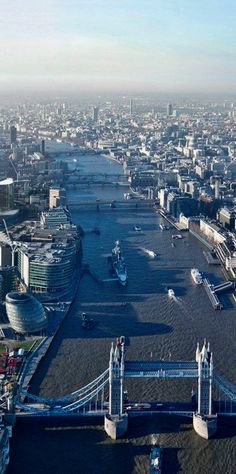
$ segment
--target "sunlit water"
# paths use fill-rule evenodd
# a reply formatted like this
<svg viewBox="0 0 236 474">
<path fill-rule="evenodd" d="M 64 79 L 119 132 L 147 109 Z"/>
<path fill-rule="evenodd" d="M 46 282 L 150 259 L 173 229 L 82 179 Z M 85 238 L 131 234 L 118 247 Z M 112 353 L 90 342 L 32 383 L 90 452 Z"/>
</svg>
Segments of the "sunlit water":
<svg viewBox="0 0 236 474">
<path fill-rule="evenodd" d="M 108 366 L 110 344 L 117 336 L 126 335 L 126 359 L 140 359 L 159 358 L 192 360 L 195 355 L 196 343 L 206 337 L 210 340 L 216 368 L 231 380 L 236 382 L 235 350 L 236 346 L 236 314 L 233 302 L 229 296 L 221 297 L 226 309 L 220 312 L 214 311 L 203 288 L 195 285 L 191 278 L 190 269 L 197 266 L 214 283 L 224 281 L 219 267 L 210 267 L 204 259 L 201 245 L 191 236 L 186 233 L 182 240 L 175 241 L 175 247 L 171 246 L 173 230 L 161 232 L 159 225 L 161 218 L 151 211 L 120 211 L 114 208 L 107 211 L 80 211 L 72 208 L 72 221 L 88 230 L 96 226 L 102 231 L 100 235 L 89 233 L 83 239 L 84 260 L 102 280 L 110 277 L 107 259 L 115 240 L 119 239 L 127 265 L 129 281 L 125 289 L 113 281 L 100 286 L 88 275 L 83 278 L 71 311 L 55 339 L 51 348 L 33 380 L 31 390 L 42 395 L 55 396 L 71 392 L 93 379 Z M 216 439 L 208 441 L 199 438 L 194 432 L 190 421 L 163 415 L 145 419 L 137 418 L 130 421 L 128 433 L 124 439 L 114 442 L 107 438 L 101 426 L 48 426 L 44 423 L 35 422 L 29 425 L 19 425 L 12 446 L 10 473 L 114 473 L 148 473 L 150 448 L 154 438 L 164 447 L 163 473 L 183 472 L 191 474 L 236 473 L 236 427 L 221 425 Z M 126 382 L 130 400 L 140 401 L 159 400 L 189 400 L 194 382 L 179 380 L 136 380 Z M 70 198 L 97 199 L 105 196 L 115 200 L 123 196 L 124 189 L 111 188 L 93 187 L 70 191 Z M 105 158 L 93 156 L 78 158 L 78 165 L 83 172 L 101 170 L 105 172 L 120 172 L 120 165 Z M 86 312 L 99 323 L 90 332 L 85 332 L 81 326 L 81 311 Z M 142 249 L 153 250 L 158 257 L 152 258 Z M 175 291 L 175 298 L 168 298 L 168 287 Z M 134 224 L 142 227 L 141 233 L 133 231 Z"/>
</svg>

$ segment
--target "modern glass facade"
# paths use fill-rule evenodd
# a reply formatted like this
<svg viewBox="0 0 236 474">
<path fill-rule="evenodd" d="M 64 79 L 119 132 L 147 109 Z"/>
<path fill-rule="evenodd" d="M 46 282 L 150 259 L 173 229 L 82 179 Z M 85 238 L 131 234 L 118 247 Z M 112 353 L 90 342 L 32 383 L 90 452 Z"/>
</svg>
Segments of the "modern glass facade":
<svg viewBox="0 0 236 474">
<path fill-rule="evenodd" d="M 10 292 L 6 296 L 6 310 L 9 321 L 13 329 L 17 332 L 22 334 L 39 332 L 46 327 L 47 323 L 47 317 L 45 313 L 44 309 L 41 303 L 29 293 Z"/>
<path fill-rule="evenodd" d="M 11 178 L 7 178 L 7 179 L 0 181 L 0 210 L 3 211 L 7 211 L 13 209 L 13 179 Z"/>
<path fill-rule="evenodd" d="M 71 281 L 73 270 L 73 266 L 71 260 L 62 258 L 55 258 L 47 260 L 43 258 L 40 262 L 40 257 L 32 257 L 30 261 L 30 270 L 29 274 L 30 288 L 32 292 L 39 293 L 51 293 L 60 292 L 69 288 Z"/>
</svg>

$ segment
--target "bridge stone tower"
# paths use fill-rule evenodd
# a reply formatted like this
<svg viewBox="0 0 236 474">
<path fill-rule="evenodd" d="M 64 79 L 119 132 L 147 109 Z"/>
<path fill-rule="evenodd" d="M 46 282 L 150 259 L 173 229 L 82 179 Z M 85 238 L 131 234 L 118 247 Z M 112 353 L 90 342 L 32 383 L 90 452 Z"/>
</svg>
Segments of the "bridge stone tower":
<svg viewBox="0 0 236 474">
<path fill-rule="evenodd" d="M 128 426 L 128 417 L 126 413 L 123 413 L 123 392 L 124 370 L 124 342 L 123 338 L 117 339 L 115 350 L 112 343 L 110 354 L 109 371 L 109 413 L 105 416 L 104 425 L 106 433 L 113 439 L 116 439 L 123 435 L 127 430 Z"/>
<path fill-rule="evenodd" d="M 193 416 L 193 426 L 196 432 L 202 437 L 207 439 L 215 433 L 217 429 L 217 415 L 212 415 L 212 392 L 213 370 L 213 357 L 210 351 L 210 346 L 208 342 L 208 346 L 205 339 L 201 352 L 199 348 L 199 344 L 197 344 L 196 357 L 196 361 L 198 364 L 198 403 L 197 412 Z"/>
</svg>

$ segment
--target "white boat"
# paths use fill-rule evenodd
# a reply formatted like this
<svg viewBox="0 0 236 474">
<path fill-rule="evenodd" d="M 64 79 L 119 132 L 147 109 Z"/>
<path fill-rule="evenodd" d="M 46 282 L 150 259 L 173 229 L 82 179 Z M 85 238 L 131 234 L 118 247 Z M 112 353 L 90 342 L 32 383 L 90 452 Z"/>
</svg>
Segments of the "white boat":
<svg viewBox="0 0 236 474">
<path fill-rule="evenodd" d="M 191 276 L 194 282 L 198 285 L 202 284 L 203 283 L 203 279 L 202 275 L 198 269 L 199 268 L 192 268 L 191 271 Z"/>
<path fill-rule="evenodd" d="M 144 248 L 142 248 L 143 251 L 152 258 L 156 258 L 157 257 L 157 253 L 151 250 Z"/>
<path fill-rule="evenodd" d="M 163 231 L 165 230 L 169 230 L 169 226 L 163 224 L 159 224 L 159 228 Z"/>
<path fill-rule="evenodd" d="M 184 237 L 180 234 L 174 234 L 176 235 L 172 235 L 172 239 L 181 239 Z"/>
<path fill-rule="evenodd" d="M 175 293 L 173 289 L 168 289 L 168 296 L 171 298 L 175 297 Z"/>
<path fill-rule="evenodd" d="M 130 193 L 124 193 L 124 199 L 129 200 L 133 198 L 132 194 Z"/>
<path fill-rule="evenodd" d="M 142 228 L 140 226 L 136 225 L 134 227 L 134 231 L 138 232 L 142 230 Z"/>
</svg>

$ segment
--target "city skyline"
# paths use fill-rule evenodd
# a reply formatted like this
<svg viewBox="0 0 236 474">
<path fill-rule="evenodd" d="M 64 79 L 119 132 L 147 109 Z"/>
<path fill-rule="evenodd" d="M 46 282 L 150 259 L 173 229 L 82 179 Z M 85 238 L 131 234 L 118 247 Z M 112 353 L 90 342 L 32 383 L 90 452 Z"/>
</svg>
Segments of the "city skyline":
<svg viewBox="0 0 236 474">
<path fill-rule="evenodd" d="M 36 91 L 44 93 L 93 92 L 119 92 L 206 93 L 210 92 L 214 94 L 235 93 L 234 77 L 236 72 L 234 22 L 236 14 L 236 8 L 231 0 L 226 0 L 223 7 L 219 0 L 193 1 L 190 6 L 188 1 L 140 0 L 134 3 L 130 0 L 121 2 L 104 0 L 98 1 L 71 0 L 67 2 L 52 0 L 43 0 L 35 6 L 28 0 L 19 6 L 18 0 L 3 1 L 0 33 L 1 45 L 0 51 L 1 65 L 0 86 L 3 93 L 31 93 Z"/>
</svg>

